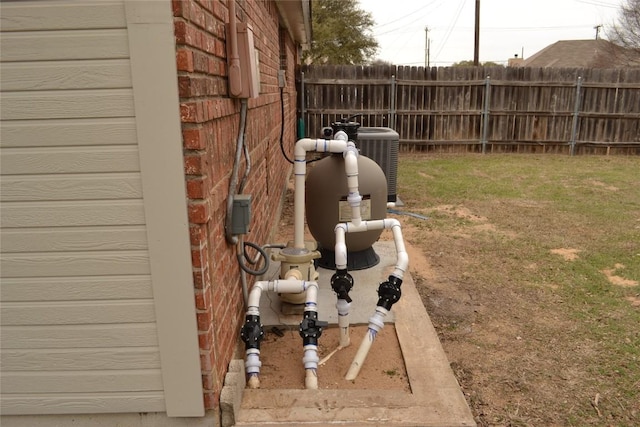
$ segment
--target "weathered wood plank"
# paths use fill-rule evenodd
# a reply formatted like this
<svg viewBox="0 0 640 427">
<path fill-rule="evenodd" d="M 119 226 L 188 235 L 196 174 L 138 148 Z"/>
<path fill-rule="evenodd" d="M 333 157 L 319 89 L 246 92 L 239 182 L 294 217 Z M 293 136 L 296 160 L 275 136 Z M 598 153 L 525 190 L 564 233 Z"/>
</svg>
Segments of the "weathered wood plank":
<svg viewBox="0 0 640 427">
<path fill-rule="evenodd" d="M 133 118 L 122 118 L 77 119 L 45 120 L 13 121 L 4 121 L 0 129 L 0 147 L 50 147 L 62 145 L 67 146 L 131 145 L 137 144 L 137 140 L 135 122 Z"/>
<path fill-rule="evenodd" d="M 3 253 L 22 252 L 46 252 L 79 251 L 133 250 L 143 250 L 147 248 L 147 242 L 146 227 L 141 226 L 79 227 L 31 228 L 2 229 L 2 247 Z"/>
<path fill-rule="evenodd" d="M 91 147 L 53 147 L 31 148 L 4 148 L 0 149 L 1 156 L 0 161 L 3 175 L 44 174 L 63 174 L 117 172 L 139 172 L 140 168 L 138 151 L 137 146 L 93 146 Z"/>
<path fill-rule="evenodd" d="M 377 123 L 387 113 L 380 108 L 385 82 L 382 71 L 397 75 L 396 114 L 395 129 L 400 135 L 401 143 L 433 146 L 449 142 L 456 146 L 460 141 L 480 140 L 482 127 L 475 114 L 482 109 L 485 89 L 485 76 L 491 75 L 491 99 L 488 134 L 491 144 L 499 144 L 504 151 L 509 143 L 528 152 L 534 149 L 533 145 L 516 141 L 532 141 L 539 146 L 565 144 L 570 138 L 578 75 L 582 77 L 582 97 L 579 115 L 578 141 L 599 141 L 613 144 L 640 141 L 640 87 L 639 74 L 632 70 L 550 69 L 474 68 L 465 69 L 443 68 L 401 67 L 392 66 L 355 68 L 357 74 L 352 75 L 343 67 L 337 73 L 335 67 L 305 66 L 305 83 L 308 95 L 308 126 L 311 132 L 327 124 L 336 115 L 348 115 L 338 98 L 324 96 L 335 91 L 335 82 L 342 84 L 341 93 L 350 93 L 349 86 L 362 89 L 361 113 L 363 126 Z"/>
<path fill-rule="evenodd" d="M 37 201 L 60 200 L 84 200 L 133 199 L 142 198 L 142 187 L 139 173 L 60 175 L 16 175 L 4 177 L 0 184 L 0 201 Z"/>
<path fill-rule="evenodd" d="M 83 89 L 110 89 L 131 88 L 130 64 L 128 60 L 122 59 L 115 60 L 63 61 L 4 63 L 0 64 L 0 81 L 3 91 L 31 91 L 54 90 Z"/>
<path fill-rule="evenodd" d="M 138 275 L 136 276 L 92 276 L 70 277 L 3 278 L 0 290 L 0 298 L 3 302 L 54 301 L 116 300 L 123 299 L 149 299 L 153 298 L 150 275 Z"/>
<path fill-rule="evenodd" d="M 158 346 L 156 323 L 147 323 L 96 324 L 86 325 L 49 325 L 27 326 L 13 326 L 3 325 L 0 337 L 0 342 L 2 349 L 54 349 L 77 348 Z"/>
<path fill-rule="evenodd" d="M 3 393 L 7 394 L 22 393 L 28 393 L 36 390 L 40 393 L 49 393 L 116 392 L 139 391 L 162 391 L 162 378 L 160 369 L 144 369 L 146 370 L 94 371 L 62 372 L 3 372 Z"/>
<path fill-rule="evenodd" d="M 71 413 L 80 414 L 124 412 L 139 412 L 141 407 L 150 412 L 165 412 L 164 393 L 157 390 L 157 392 L 131 392 L 109 393 L 80 393 L 46 394 L 5 394 L 0 402 L 0 411 L 5 415 L 52 414 L 66 414 Z"/>
<path fill-rule="evenodd" d="M 45 277 L 107 275 L 135 275 L 140 274 L 145 275 L 150 273 L 149 260 L 149 255 L 147 251 L 91 251 L 88 252 L 13 253 L 3 254 L 0 264 L 3 278 L 20 277 Z"/>
<path fill-rule="evenodd" d="M 0 208 L 0 223 L 3 228 L 50 227 L 112 225 L 145 225 L 144 209 L 142 200 L 131 200 L 129 201 L 91 201 L 55 202 L 4 202 Z"/>
<path fill-rule="evenodd" d="M 128 37 L 126 29 L 107 29 L 103 30 L 79 30 L 57 31 L 44 31 L 4 33 L 0 41 L 3 62 L 47 61 L 64 60 L 109 59 L 127 59 L 129 55 Z"/>
<path fill-rule="evenodd" d="M 112 324 L 137 322 L 142 323 L 155 321 L 155 314 L 152 300 L 129 300 L 125 301 L 103 301 L 43 302 L 0 302 L 2 309 L 0 315 L 3 326 L 70 325 L 97 324 Z"/>
<path fill-rule="evenodd" d="M 96 118 L 119 117 L 134 117 L 133 100 L 133 94 L 131 89 L 113 89 L 111 90 L 45 91 L 39 92 L 3 92 L 3 107 L 0 113 L 1 120 L 65 119 L 72 118 Z"/>
<path fill-rule="evenodd" d="M 132 347 L 128 348 L 108 348 L 88 349 L 84 348 L 70 349 L 31 349 L 1 350 L 0 359 L 4 372 L 34 371 L 76 371 L 99 370 L 148 369 L 155 369 L 160 368 L 159 351 L 157 347 Z"/>
</svg>

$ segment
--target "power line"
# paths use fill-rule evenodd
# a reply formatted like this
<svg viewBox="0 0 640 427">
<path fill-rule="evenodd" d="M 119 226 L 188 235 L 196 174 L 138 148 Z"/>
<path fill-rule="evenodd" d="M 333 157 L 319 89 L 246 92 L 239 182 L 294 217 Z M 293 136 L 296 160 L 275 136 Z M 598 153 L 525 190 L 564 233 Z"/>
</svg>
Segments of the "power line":
<svg viewBox="0 0 640 427">
<path fill-rule="evenodd" d="M 579 3 L 587 4 L 601 7 L 617 9 L 621 6 L 613 4 L 610 3 L 602 2 L 594 0 L 573 0 Z"/>
<path fill-rule="evenodd" d="M 434 57 L 438 57 L 444 47 L 450 36 L 458 20 L 466 2 L 466 0 L 461 0 L 457 11 L 453 21 L 448 30 L 443 41 L 440 46 L 439 50 L 438 51 Z"/>
<path fill-rule="evenodd" d="M 527 27 L 483 27 L 481 32 L 498 32 L 502 31 L 519 32 L 549 30 L 558 30 L 581 29 L 589 29 L 593 28 L 593 24 L 584 24 L 582 25 L 560 26 L 549 26 Z M 392 31 L 373 35 L 376 36 L 392 33 L 397 34 L 405 34 L 416 33 L 424 30 L 424 27 L 417 27 L 405 28 L 404 30 Z M 456 27 L 456 30 L 461 31 L 473 31 L 474 27 Z M 443 30 L 443 27 L 435 27 L 429 26 L 430 31 Z"/>
<path fill-rule="evenodd" d="M 373 28 L 379 28 L 394 23 L 403 19 L 407 17 L 415 15 L 418 12 L 425 9 L 434 3 L 439 0 L 434 0 L 429 3 L 405 15 L 391 21 L 387 22 L 386 23 L 374 26 Z M 442 3 L 442 0 L 440 0 L 440 3 Z"/>
</svg>

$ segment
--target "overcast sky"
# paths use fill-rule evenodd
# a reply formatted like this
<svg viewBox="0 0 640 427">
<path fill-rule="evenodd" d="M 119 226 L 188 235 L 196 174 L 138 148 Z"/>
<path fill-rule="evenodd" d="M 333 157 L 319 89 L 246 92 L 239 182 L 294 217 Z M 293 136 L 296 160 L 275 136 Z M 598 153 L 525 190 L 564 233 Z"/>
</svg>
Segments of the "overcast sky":
<svg viewBox="0 0 640 427">
<path fill-rule="evenodd" d="M 480 0 L 480 62 L 491 61 L 506 64 L 507 59 L 517 54 L 526 58 L 558 40 L 594 39 L 596 34 L 595 26 L 602 25 L 601 36 L 605 35 L 608 28 L 616 21 L 620 0 Z M 380 46 L 377 57 L 398 65 L 425 65 L 425 27 L 429 28 L 430 66 L 445 66 L 458 61 L 473 60 L 475 6 L 476 0 L 359 0 L 362 9 L 371 12 L 376 23 L 372 31 Z"/>
</svg>

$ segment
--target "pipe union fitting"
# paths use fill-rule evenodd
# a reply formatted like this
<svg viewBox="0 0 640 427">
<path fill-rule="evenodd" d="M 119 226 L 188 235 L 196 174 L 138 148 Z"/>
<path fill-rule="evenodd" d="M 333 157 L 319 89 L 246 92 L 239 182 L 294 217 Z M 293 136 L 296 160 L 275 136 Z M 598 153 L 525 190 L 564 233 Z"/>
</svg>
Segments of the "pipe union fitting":
<svg viewBox="0 0 640 427">
<path fill-rule="evenodd" d="M 259 374 L 260 370 L 262 364 L 259 359 L 259 355 L 256 353 L 252 353 L 247 355 L 245 363 L 245 367 L 246 373 L 250 375 L 253 374 Z"/>
<path fill-rule="evenodd" d="M 360 206 L 362 199 L 362 197 L 359 192 L 348 193 L 347 200 L 348 202 L 351 207 Z"/>
<path fill-rule="evenodd" d="M 316 349 L 305 349 L 304 354 L 303 361 L 305 369 L 317 369 L 319 361 L 320 360 L 318 356 L 317 351 Z"/>
</svg>

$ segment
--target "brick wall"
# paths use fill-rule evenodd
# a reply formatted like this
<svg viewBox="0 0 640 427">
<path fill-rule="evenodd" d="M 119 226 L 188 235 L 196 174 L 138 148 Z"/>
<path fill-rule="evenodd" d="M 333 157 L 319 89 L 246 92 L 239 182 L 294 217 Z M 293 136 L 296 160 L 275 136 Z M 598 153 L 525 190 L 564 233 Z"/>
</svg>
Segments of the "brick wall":
<svg viewBox="0 0 640 427">
<path fill-rule="evenodd" d="M 240 101 L 228 97 L 225 34 L 225 24 L 228 20 L 228 1 L 172 0 L 173 6 L 185 169 L 187 183 L 189 219 L 203 383 L 206 408 L 217 408 L 224 376 L 236 345 L 244 311 L 239 269 L 235 256 L 235 246 L 227 244 L 223 234 L 229 183 L 233 165 L 239 121 Z M 280 95 L 277 80 L 277 70 L 286 66 L 287 86 L 284 90 L 285 122 L 285 149 L 292 154 L 295 135 L 295 111 L 296 97 L 294 79 L 297 49 L 287 32 L 280 30 L 276 4 L 271 0 L 236 0 L 237 22 L 248 22 L 253 26 L 255 47 L 259 52 L 261 89 L 259 98 L 249 100 L 246 129 L 246 138 L 250 152 L 251 172 L 244 193 L 253 195 L 251 231 L 245 239 L 261 245 L 265 243 L 273 229 L 290 169 L 279 148 L 281 116 Z M 239 175 L 244 173 L 244 160 Z"/>
</svg>

